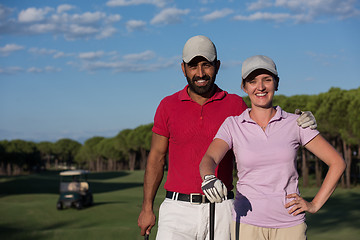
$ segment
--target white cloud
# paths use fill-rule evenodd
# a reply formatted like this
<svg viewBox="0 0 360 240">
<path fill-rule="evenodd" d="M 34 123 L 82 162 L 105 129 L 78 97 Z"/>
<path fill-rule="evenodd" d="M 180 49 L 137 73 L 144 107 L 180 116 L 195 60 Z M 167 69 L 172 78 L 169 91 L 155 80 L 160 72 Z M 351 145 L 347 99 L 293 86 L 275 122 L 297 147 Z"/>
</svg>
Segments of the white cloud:
<svg viewBox="0 0 360 240">
<path fill-rule="evenodd" d="M 96 35 L 96 38 L 99 39 L 103 39 L 107 38 L 111 36 L 117 32 L 116 28 L 109 26 L 107 27 L 106 27 L 100 30 L 100 33 Z"/>
<path fill-rule="evenodd" d="M 310 18 L 315 18 L 322 15 L 335 16 L 341 19 L 360 15 L 360 10 L 356 8 L 356 0 L 298 0 L 275 0 L 275 6 L 280 7 L 284 7 L 296 12 L 306 13 L 312 17 Z"/>
<path fill-rule="evenodd" d="M 44 19 L 45 19 L 45 15 L 49 13 L 51 11 L 53 11 L 53 9 L 49 7 L 41 8 L 32 8 L 34 7 L 23 10 L 19 13 L 18 18 L 19 22 L 33 22 L 40 21 Z"/>
<path fill-rule="evenodd" d="M 154 5 L 158 7 L 164 7 L 167 3 L 169 1 L 165 0 L 109 0 L 106 4 L 107 6 L 112 7 L 119 7 L 135 5 L 149 4 Z"/>
<path fill-rule="evenodd" d="M 34 67 L 31 67 L 27 69 L 27 72 L 32 73 L 41 73 L 44 71 L 42 69 Z"/>
<path fill-rule="evenodd" d="M 126 24 L 126 26 L 127 30 L 131 32 L 135 30 L 144 30 L 145 26 L 146 26 L 146 22 L 141 20 L 129 20 Z"/>
<path fill-rule="evenodd" d="M 210 21 L 215 20 L 221 18 L 223 18 L 233 13 L 234 11 L 232 9 L 224 8 L 226 9 L 218 10 L 217 10 L 213 12 L 202 17 L 204 21 Z"/>
<path fill-rule="evenodd" d="M 73 56 L 76 54 L 70 53 L 65 53 L 61 51 L 57 52 L 53 55 L 54 60 L 55 59 L 65 57 Z"/>
<path fill-rule="evenodd" d="M 100 20 L 105 19 L 106 15 L 105 13 L 101 12 L 86 12 L 82 14 L 75 14 L 71 16 L 71 21 L 75 23 L 79 23 L 88 24 L 100 21 Z"/>
<path fill-rule="evenodd" d="M 0 19 L 5 19 L 10 15 L 13 10 L 0 4 Z"/>
<path fill-rule="evenodd" d="M 71 10 L 75 8 L 75 6 L 67 4 L 61 4 L 63 5 L 59 5 L 57 8 L 57 13 L 60 13 L 65 12 Z"/>
<path fill-rule="evenodd" d="M 45 72 L 60 72 L 61 70 L 61 68 L 59 68 L 51 66 L 47 66 L 44 68 Z"/>
<path fill-rule="evenodd" d="M 203 4 L 207 4 L 215 2 L 215 0 L 201 0 L 199 1 Z"/>
<path fill-rule="evenodd" d="M 110 23 L 117 22 L 121 20 L 122 19 L 121 15 L 117 14 L 113 15 L 110 15 L 109 18 L 108 16 L 106 21 Z"/>
<path fill-rule="evenodd" d="M 360 10 L 356 6 L 356 0 L 277 0 L 273 1 L 265 0 L 259 0 L 249 4 L 247 10 L 250 11 L 256 11 L 261 9 L 268 8 L 272 7 L 272 16 L 267 13 L 261 18 L 259 13 L 255 13 L 249 16 L 238 16 L 234 19 L 240 20 L 263 20 L 261 19 L 268 20 L 282 21 L 286 18 L 286 14 L 292 15 L 292 17 L 287 18 L 293 20 L 298 23 L 301 22 L 312 22 L 315 20 L 334 17 L 341 20 L 342 19 L 358 16 L 360 15 Z M 281 9 L 282 13 L 274 13 L 274 9 Z M 273 19 L 277 17 L 277 20 Z M 254 18 L 259 17 L 258 19 Z M 287 11 L 284 13 L 283 11 Z"/>
<path fill-rule="evenodd" d="M 269 7 L 270 7 L 274 4 L 268 0 L 257 0 L 259 1 L 249 3 L 247 9 L 251 11 L 254 11 Z"/>
<path fill-rule="evenodd" d="M 37 8 L 32 7 L 22 10 L 18 13 L 17 19 L 11 18 L 9 13 L 13 10 L 4 7 L 0 4 L 0 32 L 4 34 L 21 34 L 25 35 L 34 34 L 51 34 L 57 37 L 62 34 L 66 40 L 87 39 L 93 38 L 100 39 L 107 38 L 114 35 L 117 31 L 117 29 L 114 25 L 122 19 L 122 16 L 118 14 L 109 14 L 102 11 L 69 13 L 68 11 L 75 8 L 74 6 L 67 4 L 62 4 L 57 7 L 55 12 L 51 7 Z"/>
<path fill-rule="evenodd" d="M 3 56 L 7 56 L 12 53 L 12 52 L 17 51 L 24 49 L 24 47 L 20 45 L 14 44 L 7 44 L 3 47 L 0 47 L 0 55 Z"/>
<path fill-rule="evenodd" d="M 168 60 L 168 61 L 153 63 L 150 64 L 148 63 L 141 64 L 137 63 L 122 61 L 115 61 L 107 62 L 101 61 L 91 62 L 87 62 L 83 64 L 82 69 L 85 70 L 92 72 L 100 70 L 112 69 L 115 72 L 149 72 L 167 68 L 172 66 L 178 63 L 177 61 L 172 61 Z"/>
<path fill-rule="evenodd" d="M 286 20 L 295 18 L 295 16 L 293 16 L 287 13 L 275 13 L 261 12 L 257 12 L 248 16 L 238 15 L 233 18 L 234 20 L 245 21 L 250 21 L 265 20 L 269 20 L 279 22 L 287 21 Z"/>
<path fill-rule="evenodd" d="M 97 28 L 92 26 L 88 26 L 75 24 L 70 24 L 64 34 L 66 39 L 69 40 L 73 40 L 79 38 L 86 38 L 90 36 L 93 36 L 98 34 L 100 30 Z"/>
<path fill-rule="evenodd" d="M 181 18 L 183 15 L 187 15 L 190 11 L 189 9 L 182 9 L 172 8 L 168 8 L 163 10 L 151 20 L 151 24 L 174 24 L 179 23 L 181 22 Z"/>
<path fill-rule="evenodd" d="M 53 49 L 41 48 L 40 48 L 33 47 L 29 49 L 28 52 L 35 55 L 53 55 L 51 56 L 55 59 L 65 57 L 73 56 L 76 54 L 72 53 L 64 53 L 64 52 Z"/>
<path fill-rule="evenodd" d="M 104 55 L 104 52 L 102 51 L 98 51 L 94 52 L 88 52 L 80 53 L 78 57 L 84 60 L 93 60 L 98 59 Z"/>
<path fill-rule="evenodd" d="M 63 52 L 58 52 L 52 56 L 54 57 L 52 58 L 56 58 L 55 59 L 64 57 L 67 55 Z"/>
<path fill-rule="evenodd" d="M 34 24 L 28 27 L 28 31 L 32 32 L 33 33 L 44 33 L 48 32 L 55 31 L 57 28 L 56 24 L 52 23 L 45 23 L 41 24 Z"/>
<path fill-rule="evenodd" d="M 126 60 L 131 61 L 144 61 L 152 59 L 157 55 L 152 51 L 148 50 L 141 53 L 133 54 L 124 55 L 126 56 L 122 57 Z"/>
<path fill-rule="evenodd" d="M 61 70 L 62 69 L 51 66 L 47 66 L 43 68 L 32 67 L 28 68 L 27 71 L 29 73 L 38 73 L 55 72 L 60 72 Z"/>
<path fill-rule="evenodd" d="M 39 48 L 37 48 L 33 47 L 35 48 L 30 48 L 28 51 L 33 54 L 40 55 L 50 55 L 56 53 L 57 51 L 53 49 Z"/>
<path fill-rule="evenodd" d="M 335 66 L 337 61 L 341 61 L 342 59 L 341 53 L 337 54 L 330 54 L 316 53 L 311 51 L 307 51 L 306 54 L 307 55 L 311 57 L 314 61 L 318 62 L 324 66 Z"/>
<path fill-rule="evenodd" d="M 14 74 L 25 71 L 20 67 L 16 66 L 10 66 L 12 67 L 1 68 L 0 66 L 0 74 Z"/>
<path fill-rule="evenodd" d="M 114 72 L 148 72 L 155 71 L 168 68 L 174 66 L 178 64 L 178 56 L 176 57 L 164 59 L 162 58 L 156 58 L 156 54 L 152 51 L 149 50 L 139 53 L 130 54 L 123 56 L 121 60 L 113 58 L 110 58 L 106 60 L 90 61 L 84 61 L 78 62 L 70 61 L 66 63 L 82 71 L 87 71 L 91 73 L 102 70 L 111 70 Z M 116 54 L 116 52 L 108 52 L 103 55 L 110 56 Z"/>
</svg>

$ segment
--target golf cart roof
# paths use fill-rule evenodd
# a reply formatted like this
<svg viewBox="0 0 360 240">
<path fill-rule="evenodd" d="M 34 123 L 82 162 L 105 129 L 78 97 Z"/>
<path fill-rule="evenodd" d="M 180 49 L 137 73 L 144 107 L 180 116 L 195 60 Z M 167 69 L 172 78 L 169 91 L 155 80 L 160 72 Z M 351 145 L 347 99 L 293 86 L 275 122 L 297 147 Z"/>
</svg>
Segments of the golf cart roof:
<svg viewBox="0 0 360 240">
<path fill-rule="evenodd" d="M 90 173 L 90 171 L 86 170 L 70 170 L 66 171 L 60 172 L 60 176 L 70 176 L 81 175 Z"/>
</svg>

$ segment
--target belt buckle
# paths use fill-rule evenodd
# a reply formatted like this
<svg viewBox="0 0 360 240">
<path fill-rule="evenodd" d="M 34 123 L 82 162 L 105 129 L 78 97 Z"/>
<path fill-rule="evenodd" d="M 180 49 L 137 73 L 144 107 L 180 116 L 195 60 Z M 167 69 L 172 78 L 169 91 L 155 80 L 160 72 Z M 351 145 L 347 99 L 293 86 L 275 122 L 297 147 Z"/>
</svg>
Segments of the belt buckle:
<svg viewBox="0 0 360 240">
<path fill-rule="evenodd" d="M 199 205 L 204 202 L 204 196 L 199 193 L 191 193 L 190 196 L 190 203 L 194 205 Z M 201 196 L 201 202 L 193 202 L 193 198 L 192 197 L 194 196 Z"/>
</svg>

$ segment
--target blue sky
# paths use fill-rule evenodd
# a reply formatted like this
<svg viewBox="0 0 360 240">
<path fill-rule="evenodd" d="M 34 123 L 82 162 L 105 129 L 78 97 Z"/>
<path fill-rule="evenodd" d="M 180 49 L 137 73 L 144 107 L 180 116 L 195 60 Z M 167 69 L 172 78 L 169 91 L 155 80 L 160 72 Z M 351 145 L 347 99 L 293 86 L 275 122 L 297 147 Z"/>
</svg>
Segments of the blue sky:
<svg viewBox="0 0 360 240">
<path fill-rule="evenodd" d="M 188 38 L 199 34 L 208 36 L 215 44 L 222 64 L 216 81 L 219 86 L 228 92 L 245 96 L 240 87 L 242 61 L 250 56 L 260 54 L 269 56 L 277 63 L 280 79 L 278 94 L 290 96 L 300 94 L 312 95 L 326 92 L 332 87 L 352 89 L 360 87 L 360 78 L 357 71 L 360 67 L 360 3 L 356 0 L 262 0 L 255 1 L 175 0 L 110 0 L 106 1 L 68 0 L 51 1 L 47 0 L 1 0 L 0 5 L 0 140 L 22 139 L 36 141 L 55 141 L 62 138 L 69 138 L 80 141 L 95 136 L 112 137 L 122 130 L 153 122 L 154 113 L 161 99 L 183 88 L 187 82 L 180 69 L 182 48 Z"/>
</svg>

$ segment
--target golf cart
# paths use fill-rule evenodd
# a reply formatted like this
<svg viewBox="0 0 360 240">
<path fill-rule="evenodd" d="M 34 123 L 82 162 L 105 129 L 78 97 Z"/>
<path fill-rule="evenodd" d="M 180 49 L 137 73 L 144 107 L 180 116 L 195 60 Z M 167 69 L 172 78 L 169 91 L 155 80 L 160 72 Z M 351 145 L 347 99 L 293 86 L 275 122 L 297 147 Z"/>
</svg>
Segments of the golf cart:
<svg viewBox="0 0 360 240">
<path fill-rule="evenodd" d="M 70 170 L 66 171 L 60 172 L 60 195 L 59 199 L 57 203 L 57 209 L 60 210 L 66 207 L 76 207 L 77 209 L 81 209 L 85 206 L 91 206 L 93 203 L 93 197 L 91 192 L 89 188 L 89 185 L 87 181 L 87 176 L 89 173 L 89 171 L 83 170 Z"/>
</svg>

